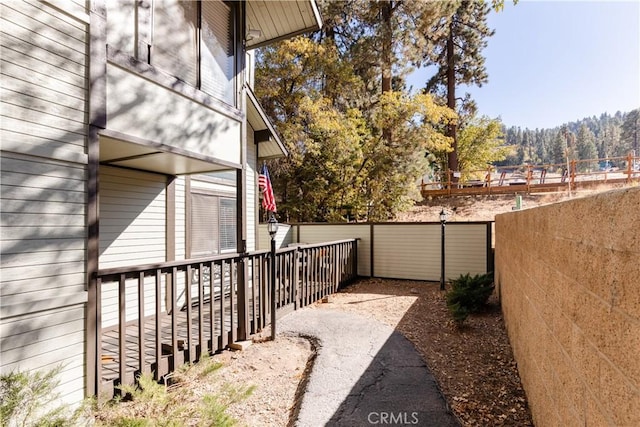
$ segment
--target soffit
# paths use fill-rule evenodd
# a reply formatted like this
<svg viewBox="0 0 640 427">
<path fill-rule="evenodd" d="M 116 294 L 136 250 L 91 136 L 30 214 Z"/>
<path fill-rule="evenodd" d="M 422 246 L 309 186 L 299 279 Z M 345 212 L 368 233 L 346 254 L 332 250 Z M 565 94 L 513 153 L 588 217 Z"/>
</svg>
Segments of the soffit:
<svg viewBox="0 0 640 427">
<path fill-rule="evenodd" d="M 169 175 L 179 175 L 203 173 L 236 168 L 240 165 L 232 165 L 227 162 L 189 152 L 160 144 L 144 144 L 137 142 L 133 142 L 108 136 L 100 135 L 100 154 L 99 159 L 101 164 L 124 167 Z"/>
<path fill-rule="evenodd" d="M 247 40 L 247 49 L 254 49 L 277 41 L 320 29 L 322 24 L 322 20 L 315 0 L 294 1 L 288 0 L 281 1 L 269 0 L 248 0 L 246 11 L 247 30 L 259 30 L 260 36 Z"/>
<path fill-rule="evenodd" d="M 280 139 L 272 124 L 260 105 L 251 88 L 247 86 L 247 119 L 248 123 L 255 132 L 255 142 L 258 146 L 258 159 L 264 159 L 282 157 L 288 155 L 288 151 Z"/>
</svg>

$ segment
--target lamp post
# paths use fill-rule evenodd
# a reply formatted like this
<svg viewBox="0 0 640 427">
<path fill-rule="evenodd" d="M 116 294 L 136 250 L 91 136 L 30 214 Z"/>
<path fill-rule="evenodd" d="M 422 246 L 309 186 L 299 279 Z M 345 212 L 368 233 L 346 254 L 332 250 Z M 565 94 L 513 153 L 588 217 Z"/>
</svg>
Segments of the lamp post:
<svg viewBox="0 0 640 427">
<path fill-rule="evenodd" d="M 271 239 L 271 269 L 270 273 L 271 289 L 271 339 L 275 341 L 276 333 L 276 276 L 275 272 L 276 264 L 276 245 L 275 238 L 278 228 L 278 222 L 272 212 L 267 224 L 268 232 Z"/>
<path fill-rule="evenodd" d="M 439 215 L 441 226 L 441 277 L 440 290 L 445 290 L 445 227 L 447 219 L 447 214 L 443 207 Z"/>
</svg>

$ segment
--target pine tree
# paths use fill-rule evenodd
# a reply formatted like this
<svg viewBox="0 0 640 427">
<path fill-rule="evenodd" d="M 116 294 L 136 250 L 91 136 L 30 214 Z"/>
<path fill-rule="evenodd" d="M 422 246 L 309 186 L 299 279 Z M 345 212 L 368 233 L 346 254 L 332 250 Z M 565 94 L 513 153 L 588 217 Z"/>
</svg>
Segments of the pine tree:
<svg viewBox="0 0 640 427">
<path fill-rule="evenodd" d="M 593 159 L 597 157 L 597 151 L 595 141 L 595 136 L 592 131 L 588 128 L 586 124 L 582 124 L 578 132 L 577 139 L 577 146 L 578 156 L 580 160 Z M 579 168 L 581 171 L 585 171 L 589 169 L 591 165 L 587 163 L 581 163 Z"/>
<path fill-rule="evenodd" d="M 620 135 L 622 149 L 628 152 L 634 151 L 636 156 L 640 156 L 640 109 L 635 109 L 625 115 L 621 130 L 621 137 Z"/>
<path fill-rule="evenodd" d="M 487 38 L 493 35 L 494 31 L 487 26 L 487 17 L 491 9 L 489 5 L 483 0 L 476 1 L 464 0 L 459 2 L 440 2 L 447 7 L 456 6 L 452 14 L 446 14 L 427 31 L 431 32 L 429 39 L 430 43 L 426 49 L 428 61 L 437 67 L 437 72 L 426 84 L 425 91 L 446 98 L 448 107 L 458 112 L 456 101 L 456 87 L 462 84 L 481 86 L 489 80 L 482 51 L 487 45 Z M 447 130 L 447 136 L 452 137 L 452 150 L 448 155 L 448 166 L 450 170 L 458 171 L 457 136 L 457 129 L 456 124 L 451 124 Z M 460 109 L 469 109 L 472 117 L 476 106 L 466 97 L 468 103 Z"/>
</svg>

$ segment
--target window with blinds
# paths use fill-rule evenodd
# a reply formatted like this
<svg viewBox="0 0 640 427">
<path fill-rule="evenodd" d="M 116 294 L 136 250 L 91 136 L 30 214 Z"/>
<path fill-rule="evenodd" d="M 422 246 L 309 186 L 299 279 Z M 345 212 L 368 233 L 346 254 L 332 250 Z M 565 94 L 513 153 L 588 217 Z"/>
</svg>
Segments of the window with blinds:
<svg viewBox="0 0 640 427">
<path fill-rule="evenodd" d="M 206 1 L 201 3 L 201 69 L 201 90 L 229 104 L 234 105 L 234 84 L 235 66 L 234 43 L 234 20 L 233 5 L 218 1 Z"/>
<path fill-rule="evenodd" d="M 163 70 L 193 86 L 197 86 L 198 70 L 198 51 L 197 40 L 198 18 L 198 3 L 193 1 L 165 0 L 154 0 L 153 5 L 153 30 L 151 64 L 158 68 Z"/>
<path fill-rule="evenodd" d="M 190 240 L 190 258 L 214 255 L 224 252 L 236 250 L 236 199 L 207 194 L 191 193 L 191 211 L 190 215 L 191 223 L 189 232 Z"/>
<path fill-rule="evenodd" d="M 153 30 L 151 64 L 216 98 L 230 105 L 235 105 L 235 7 L 234 3 L 217 0 L 200 1 L 153 0 Z M 198 34 L 200 34 L 200 39 L 198 44 Z"/>
<path fill-rule="evenodd" d="M 236 242 L 236 199 L 220 198 L 220 251 L 235 251 L 237 247 Z"/>
<path fill-rule="evenodd" d="M 119 0 L 117 1 L 110 1 L 106 2 L 106 10 L 107 14 L 106 31 L 107 43 L 111 49 L 127 54 L 131 56 L 135 56 L 135 44 L 136 16 L 136 4 L 135 0 Z"/>
</svg>

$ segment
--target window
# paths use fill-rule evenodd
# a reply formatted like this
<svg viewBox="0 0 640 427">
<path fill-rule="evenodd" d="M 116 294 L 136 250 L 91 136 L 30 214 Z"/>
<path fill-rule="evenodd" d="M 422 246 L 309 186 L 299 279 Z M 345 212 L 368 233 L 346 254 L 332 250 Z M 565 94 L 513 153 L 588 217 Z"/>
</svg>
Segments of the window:
<svg viewBox="0 0 640 427">
<path fill-rule="evenodd" d="M 234 105 L 235 50 L 235 10 L 233 4 L 217 0 L 200 2 L 172 0 L 155 0 L 154 5 L 153 38 L 151 60 L 151 64 L 163 70 L 210 95 L 230 105 Z"/>
<path fill-rule="evenodd" d="M 214 255 L 226 252 L 233 252 L 237 249 L 236 230 L 236 200 L 232 198 L 202 193 L 191 193 L 191 210 L 190 214 L 191 224 L 189 232 L 190 240 L 190 258 Z"/>
<path fill-rule="evenodd" d="M 198 3 L 191 1 L 165 0 L 154 0 L 153 5 L 153 26 L 152 49 L 149 62 L 156 67 L 163 70 L 193 86 L 197 85 L 198 50 L 197 41 L 198 15 Z"/>
<path fill-rule="evenodd" d="M 235 66 L 234 43 L 234 27 L 233 10 L 231 6 L 220 1 L 207 1 L 202 3 L 201 14 L 202 18 L 201 69 L 201 90 L 208 94 L 213 96 L 230 104 L 234 104 L 234 84 Z"/>
</svg>

